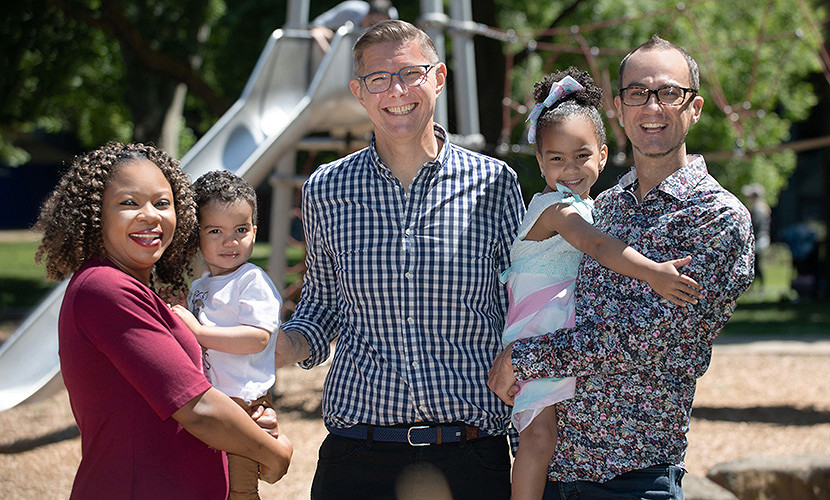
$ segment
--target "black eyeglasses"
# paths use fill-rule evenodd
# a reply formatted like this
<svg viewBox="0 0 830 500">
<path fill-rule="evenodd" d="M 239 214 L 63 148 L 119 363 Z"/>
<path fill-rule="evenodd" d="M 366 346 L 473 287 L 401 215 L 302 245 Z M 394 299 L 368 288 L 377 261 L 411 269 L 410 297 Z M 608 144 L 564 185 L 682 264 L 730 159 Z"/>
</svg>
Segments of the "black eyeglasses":
<svg viewBox="0 0 830 500">
<path fill-rule="evenodd" d="M 391 87 L 393 76 L 398 75 L 403 83 L 409 87 L 416 87 L 422 85 L 426 79 L 427 74 L 435 65 L 424 64 L 420 65 L 407 66 L 397 72 L 393 73 L 381 71 L 357 78 L 363 82 L 369 92 L 375 94 L 386 92 Z"/>
<path fill-rule="evenodd" d="M 664 86 L 657 89 L 650 89 L 640 86 L 630 86 L 619 90 L 619 94 L 623 104 L 629 106 L 641 106 L 646 104 L 653 93 L 656 97 L 658 102 L 665 105 L 672 106 L 678 106 L 684 103 L 688 94 L 695 96 L 698 90 L 676 86 Z"/>
</svg>

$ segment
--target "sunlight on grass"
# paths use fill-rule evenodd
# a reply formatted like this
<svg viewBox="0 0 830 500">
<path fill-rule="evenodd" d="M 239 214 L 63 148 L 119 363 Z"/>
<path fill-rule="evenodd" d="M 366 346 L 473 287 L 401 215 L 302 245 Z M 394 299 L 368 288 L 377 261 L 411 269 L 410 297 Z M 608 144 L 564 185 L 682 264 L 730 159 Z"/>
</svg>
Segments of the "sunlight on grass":
<svg viewBox="0 0 830 500">
<path fill-rule="evenodd" d="M 39 242 L 12 242 L 0 244 L 0 257 L 2 260 L 4 268 L 0 274 L 0 278 L 43 280 L 46 281 L 46 275 L 45 266 L 35 264 L 34 257 Z"/>
<path fill-rule="evenodd" d="M 47 280 L 44 266 L 35 264 L 34 257 L 39 242 L 27 240 L 21 241 L 4 242 L 0 244 L 0 262 L 3 262 L 3 266 L 0 270 L 0 317 L 4 317 L 10 314 L 16 316 L 35 306 L 48 291 L 54 286 L 54 282 Z"/>
<path fill-rule="evenodd" d="M 739 300 L 734 314 L 725 327 L 721 335 L 727 336 L 748 335 L 802 336 L 823 335 L 830 335 L 830 309 L 826 301 L 800 299 L 790 285 L 794 275 L 789 251 L 784 244 L 773 244 L 763 263 L 764 279 L 763 283 L 756 281 Z"/>
<path fill-rule="evenodd" d="M 789 285 L 794 276 L 789 253 L 785 245 L 779 244 L 773 246 L 764 263 L 765 279 L 763 285 L 756 283 L 740 298 L 735 312 L 721 334 L 730 336 L 749 335 L 801 336 L 808 335 L 830 335 L 830 308 L 826 302 L 801 300 Z M 17 315 L 35 306 L 54 284 L 45 278 L 45 268 L 35 264 L 33 259 L 38 243 L 33 241 L 0 242 L 0 262 L 5 263 L 0 270 L 0 319 L 12 312 Z M 255 245 L 251 261 L 266 269 L 271 247 L 264 241 Z M 293 266 L 303 259 L 305 250 L 301 247 L 288 247 L 288 266 Z M 290 273 L 285 277 L 288 284 L 300 279 L 300 274 Z"/>
</svg>

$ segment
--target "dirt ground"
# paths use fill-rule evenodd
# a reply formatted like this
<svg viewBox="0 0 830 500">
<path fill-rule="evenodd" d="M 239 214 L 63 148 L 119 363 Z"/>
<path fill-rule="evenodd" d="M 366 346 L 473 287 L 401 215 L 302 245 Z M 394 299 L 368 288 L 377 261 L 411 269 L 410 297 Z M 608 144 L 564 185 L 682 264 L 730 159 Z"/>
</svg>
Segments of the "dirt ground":
<svg viewBox="0 0 830 500">
<path fill-rule="evenodd" d="M 752 455 L 784 456 L 812 452 L 826 453 L 830 447 L 830 350 L 826 341 L 816 344 L 804 344 L 795 348 L 746 345 L 717 345 L 710 370 L 699 382 L 689 437 L 687 468 L 692 475 L 703 476 L 714 464 Z M 80 439 L 69 408 L 66 392 L 62 391 L 49 399 L 25 405 L 0 413 L 0 491 L 4 499 L 67 499 L 80 457 Z M 294 458 L 287 476 L 275 485 L 261 484 L 262 499 L 307 499 L 315 464 L 317 449 L 325 434 L 320 417 L 320 390 L 327 367 L 306 371 L 293 367 L 278 372 L 278 408 L 281 430 L 291 438 L 295 446 Z"/>
</svg>

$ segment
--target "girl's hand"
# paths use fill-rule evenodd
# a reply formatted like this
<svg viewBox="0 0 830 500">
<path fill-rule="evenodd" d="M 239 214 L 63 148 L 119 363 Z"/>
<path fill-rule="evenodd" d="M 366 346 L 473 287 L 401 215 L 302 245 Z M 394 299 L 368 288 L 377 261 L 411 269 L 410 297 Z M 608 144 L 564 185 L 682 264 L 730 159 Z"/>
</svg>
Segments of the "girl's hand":
<svg viewBox="0 0 830 500">
<path fill-rule="evenodd" d="M 647 281 L 654 291 L 671 302 L 677 305 L 683 305 L 687 303 L 697 304 L 702 295 L 699 291 L 703 288 L 696 281 L 689 277 L 680 273 L 679 269 L 688 264 L 691 260 L 691 256 L 685 258 L 658 263 L 651 276 Z"/>
<path fill-rule="evenodd" d="M 198 342 L 199 340 L 199 332 L 201 325 L 196 317 L 185 307 L 179 304 L 176 304 L 171 306 L 172 311 L 179 316 L 189 329 L 193 332 Z"/>
<path fill-rule="evenodd" d="M 279 437 L 279 428 L 275 410 L 272 408 L 261 405 L 257 405 L 250 417 L 264 430 L 275 438 Z"/>
</svg>

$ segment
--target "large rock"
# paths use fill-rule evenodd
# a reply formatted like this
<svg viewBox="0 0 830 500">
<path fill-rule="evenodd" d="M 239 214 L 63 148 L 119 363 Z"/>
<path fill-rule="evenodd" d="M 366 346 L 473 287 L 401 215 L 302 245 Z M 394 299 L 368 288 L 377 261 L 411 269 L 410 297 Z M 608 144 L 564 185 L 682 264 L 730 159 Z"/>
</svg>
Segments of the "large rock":
<svg viewBox="0 0 830 500">
<path fill-rule="evenodd" d="M 806 454 L 786 457 L 755 456 L 716 465 L 708 472 L 707 477 L 735 494 L 741 500 L 830 500 L 830 454 Z"/>
<path fill-rule="evenodd" d="M 738 500 L 734 494 L 708 479 L 700 476 L 686 475 L 682 481 L 683 492 L 685 500 Z"/>
</svg>

